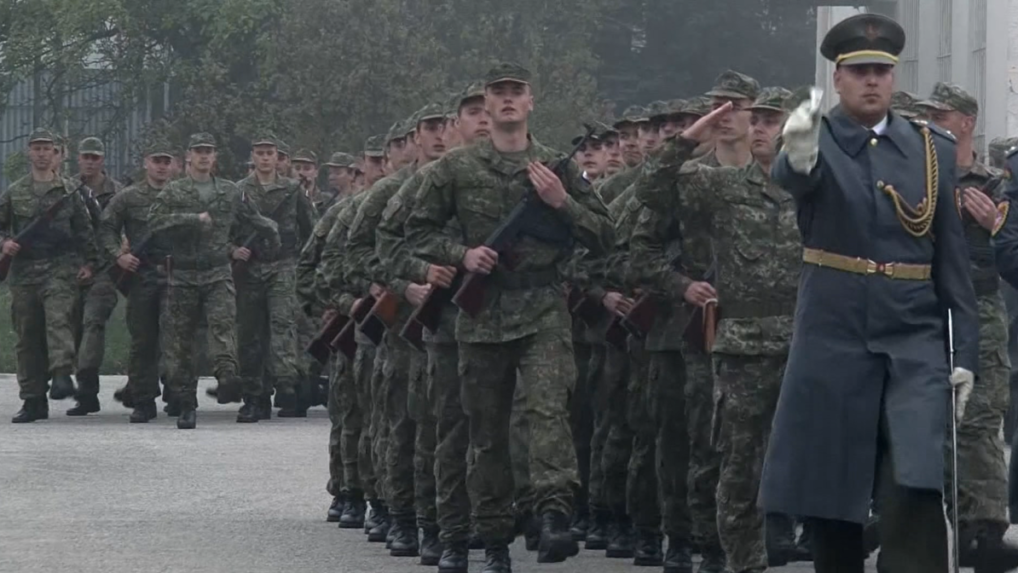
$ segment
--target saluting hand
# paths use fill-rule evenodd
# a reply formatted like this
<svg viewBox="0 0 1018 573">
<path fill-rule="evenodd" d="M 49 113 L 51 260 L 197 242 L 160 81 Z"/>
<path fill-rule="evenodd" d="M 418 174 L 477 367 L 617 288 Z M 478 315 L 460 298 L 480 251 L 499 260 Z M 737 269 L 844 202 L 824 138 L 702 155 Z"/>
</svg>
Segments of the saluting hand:
<svg viewBox="0 0 1018 573">
<path fill-rule="evenodd" d="M 702 143 L 708 141 L 712 136 L 713 128 L 721 119 L 721 118 L 732 110 L 734 106 L 733 102 L 729 101 L 698 120 L 691 126 L 681 133 L 681 137 L 690 140 Z"/>
<path fill-rule="evenodd" d="M 996 206 L 990 198 L 978 189 L 970 187 L 964 190 L 963 195 L 963 206 L 968 213 L 972 216 L 981 227 L 991 232 L 996 225 L 998 213 Z"/>
<path fill-rule="evenodd" d="M 561 181 L 556 174 L 543 164 L 536 162 L 531 162 L 528 166 L 528 175 L 542 201 L 553 208 L 558 209 L 564 205 L 568 196 L 564 187 Z"/>
</svg>

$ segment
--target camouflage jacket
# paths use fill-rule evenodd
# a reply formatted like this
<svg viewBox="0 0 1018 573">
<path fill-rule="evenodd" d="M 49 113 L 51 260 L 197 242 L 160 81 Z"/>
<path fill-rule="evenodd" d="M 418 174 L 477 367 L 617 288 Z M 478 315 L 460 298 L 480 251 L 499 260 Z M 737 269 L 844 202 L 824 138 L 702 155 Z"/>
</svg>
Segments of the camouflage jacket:
<svg viewBox="0 0 1018 573">
<path fill-rule="evenodd" d="M 112 266 L 122 252 L 122 237 L 126 237 L 132 249 L 143 245 L 143 251 L 135 254 L 143 262 L 137 273 L 145 278 L 155 278 L 158 265 L 163 264 L 164 258 L 170 253 L 170 245 L 159 243 L 160 238 L 152 235 L 149 222 L 149 216 L 152 203 L 161 190 L 153 188 L 146 181 L 127 188 L 112 197 L 103 212 L 97 232 L 101 256 Z"/>
<path fill-rule="evenodd" d="M 278 249 L 280 245 L 278 230 L 275 222 L 259 214 L 251 202 L 244 202 L 236 185 L 226 180 L 213 177 L 214 194 L 208 202 L 202 200 L 192 178 L 188 176 L 170 183 L 156 197 L 151 206 L 149 218 L 150 229 L 162 244 L 170 245 L 171 265 L 171 283 L 179 285 L 203 285 L 231 279 L 231 256 L 234 246 L 231 240 L 237 226 L 244 224 L 256 229 L 269 240 L 269 247 Z M 210 224 L 202 223 L 198 216 L 207 211 L 212 220 Z"/>
<path fill-rule="evenodd" d="M 627 168 L 604 180 L 597 187 L 598 192 L 605 205 L 610 205 L 631 185 L 635 182 L 639 175 L 641 170 L 640 165 L 633 168 Z"/>
<path fill-rule="evenodd" d="M 338 208 L 335 221 L 326 238 L 321 257 L 321 262 L 316 273 L 316 287 L 319 299 L 325 306 L 337 309 L 345 315 L 349 315 L 354 301 L 368 292 L 371 284 L 363 282 L 353 283 L 345 281 L 345 270 L 349 253 L 347 247 L 349 230 L 361 205 L 370 191 L 366 190 L 354 195 Z"/>
<path fill-rule="evenodd" d="M 962 218 L 963 226 L 968 246 L 971 265 L 971 273 L 977 296 L 995 295 L 999 290 L 999 277 L 994 257 L 994 251 L 991 239 L 991 231 L 985 229 L 974 219 L 962 205 L 962 190 L 971 187 L 985 190 L 986 186 L 994 187 L 987 191 L 991 200 L 999 206 L 1005 199 L 1004 195 L 1007 185 L 1003 180 L 1003 172 L 987 166 L 977 160 L 969 169 L 958 168 L 958 182 L 956 190 L 956 207 Z"/>
<path fill-rule="evenodd" d="M 460 267 L 467 250 L 483 244 L 531 188 L 526 168 L 530 161 L 548 162 L 562 158 L 560 154 L 533 140 L 525 151 L 512 160 L 496 150 L 490 140 L 452 150 L 436 163 L 426 176 L 417 197 L 417 205 L 406 222 L 406 237 L 418 256 L 439 264 Z M 487 287 L 484 308 L 475 318 L 459 312 L 456 329 L 457 340 L 461 342 L 494 343 L 511 341 L 548 329 L 569 329 L 570 321 L 559 265 L 572 255 L 572 246 L 542 241 L 530 236 L 522 236 L 513 249 L 514 269 L 508 270 L 504 258 L 486 280 Z M 569 196 L 562 208 L 550 214 L 568 230 L 571 237 L 597 255 L 606 252 L 612 243 L 611 222 L 605 206 L 570 161 L 563 182 Z M 462 229 L 460 238 L 452 239 L 445 230 L 451 220 L 456 220 Z"/>
<path fill-rule="evenodd" d="M 645 279 L 651 285 L 666 285 L 673 281 L 673 270 L 662 247 L 668 240 L 667 229 L 695 224 L 704 226 L 711 243 L 715 264 L 714 285 L 718 293 L 720 319 L 714 349 L 715 353 L 741 355 L 779 355 L 789 352 L 802 252 L 795 200 L 774 183 L 756 162 L 745 168 L 713 168 L 687 161 L 692 155 L 693 143 L 682 139 L 676 141 L 673 155 L 660 163 L 644 180 L 645 184 L 638 191 L 640 198 L 652 214 L 633 238 L 634 257 L 639 256 Z M 686 278 L 680 291 L 689 286 Z"/>
<path fill-rule="evenodd" d="M 323 300 L 319 299 L 316 283 L 316 278 L 327 236 L 336 222 L 339 213 L 347 202 L 351 200 L 351 196 L 345 196 L 330 206 L 322 215 L 313 228 L 311 236 L 303 248 L 298 258 L 296 270 L 296 286 L 298 301 L 305 314 L 311 317 L 321 315 L 324 311 Z"/>
<path fill-rule="evenodd" d="M 6 239 L 12 239 L 63 197 L 68 196 L 55 211 L 50 221 L 39 226 L 33 236 L 21 241 L 21 250 L 11 263 L 9 284 L 16 286 L 41 284 L 57 277 L 73 281 L 80 267 L 89 264 L 95 272 L 99 263 L 91 220 L 84 202 L 70 181 L 57 177 L 44 186 L 46 191 L 37 192 L 31 174 L 14 182 L 0 197 L 0 244 Z"/>
<path fill-rule="evenodd" d="M 103 171 L 103 182 L 96 188 L 89 187 L 91 194 L 99 204 L 102 209 L 106 208 L 113 197 L 123 189 L 123 185 L 119 182 L 111 178 Z M 77 180 L 84 182 L 83 176 L 79 174 Z"/>
<path fill-rule="evenodd" d="M 274 249 L 254 225 L 242 222 L 232 229 L 232 240 L 235 246 L 240 247 L 253 235 L 254 241 L 249 247 L 253 253 L 246 267 L 247 277 L 257 280 L 268 280 L 280 265 L 289 266 L 293 264 L 301 249 L 311 235 L 317 216 L 311 203 L 296 180 L 278 177 L 274 182 L 264 186 L 259 183 L 256 173 L 252 174 L 237 183 L 242 201 L 251 205 L 256 212 L 274 221 L 278 228 L 280 247 Z"/>
</svg>

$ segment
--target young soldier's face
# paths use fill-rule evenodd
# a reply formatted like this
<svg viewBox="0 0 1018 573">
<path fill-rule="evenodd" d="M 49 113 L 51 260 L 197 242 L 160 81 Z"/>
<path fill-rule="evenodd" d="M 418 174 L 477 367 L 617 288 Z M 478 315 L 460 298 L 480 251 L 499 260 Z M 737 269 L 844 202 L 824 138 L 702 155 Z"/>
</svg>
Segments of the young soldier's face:
<svg viewBox="0 0 1018 573">
<path fill-rule="evenodd" d="M 445 128 L 445 119 L 432 119 L 418 123 L 415 138 L 415 145 L 421 154 L 426 160 L 431 161 L 439 159 L 445 152 L 444 136 Z"/>
<path fill-rule="evenodd" d="M 148 178 L 157 185 L 165 184 L 169 179 L 171 170 L 172 158 L 165 156 L 146 156 L 144 163 L 144 167 Z"/>
<path fill-rule="evenodd" d="M 876 117 L 886 114 L 890 107 L 891 98 L 894 91 L 894 77 L 893 66 L 880 64 L 867 64 L 863 65 L 841 65 L 834 71 L 834 82 L 835 88 L 840 97 L 840 104 L 852 115 L 867 117 Z"/>
<path fill-rule="evenodd" d="M 365 186 L 369 186 L 373 184 L 384 176 L 384 158 L 376 156 L 368 156 L 364 158 L 364 172 L 363 177 Z"/>
<path fill-rule="evenodd" d="M 749 132 L 751 113 L 749 109 L 753 102 L 747 98 L 738 99 L 714 97 L 712 103 L 712 109 L 717 109 L 730 101 L 733 105 L 731 110 L 723 114 L 716 124 L 714 133 L 718 141 L 728 143 L 746 139 Z"/>
<path fill-rule="evenodd" d="M 215 162 L 216 156 L 216 152 L 215 148 L 204 146 L 192 148 L 188 152 L 188 161 L 191 169 L 198 173 L 210 173 Z"/>
<path fill-rule="evenodd" d="M 263 176 L 271 175 L 278 167 L 278 159 L 279 155 L 275 146 L 269 145 L 262 145 L 253 147 L 251 158 L 256 171 Z"/>
<path fill-rule="evenodd" d="M 631 123 L 625 123 L 618 126 L 620 142 L 623 159 L 626 165 L 630 167 L 634 167 L 642 162 L 643 158 L 643 154 L 641 150 L 639 136 L 639 128 L 637 124 Z"/>
<path fill-rule="evenodd" d="M 960 112 L 953 110 L 940 110 L 932 108 L 926 108 L 925 116 L 937 126 L 949 131 L 957 137 L 967 137 L 972 135 L 976 121 L 976 116 L 968 116 Z"/>
<path fill-rule="evenodd" d="M 103 156 L 90 153 L 83 153 L 78 156 L 79 169 L 82 175 L 88 177 L 92 177 L 102 172 L 104 161 Z"/>
<path fill-rule="evenodd" d="M 331 187 L 341 192 L 348 190 L 353 180 L 353 173 L 350 168 L 345 167 L 329 166 L 329 171 L 328 180 Z"/>
<path fill-rule="evenodd" d="M 406 148 L 406 142 L 405 138 L 398 138 L 389 142 L 387 150 L 387 154 L 389 158 L 390 163 L 394 169 L 397 169 L 404 164 L 404 156 Z"/>
<path fill-rule="evenodd" d="M 458 129 L 464 142 L 471 143 L 482 138 L 488 138 L 490 135 L 490 117 L 485 106 L 485 100 L 482 98 L 474 98 L 466 102 L 460 107 L 457 121 Z"/>
<path fill-rule="evenodd" d="M 277 159 L 276 168 L 278 173 L 284 176 L 290 173 L 291 163 L 290 156 L 285 154 L 277 152 Z"/>
<path fill-rule="evenodd" d="M 533 108 L 533 99 L 529 85 L 511 81 L 503 81 L 488 86 L 485 90 L 485 96 L 486 108 L 494 125 L 520 123 L 526 121 Z"/>
<path fill-rule="evenodd" d="M 651 153 L 659 148 L 662 140 L 659 125 L 653 122 L 644 122 L 639 125 L 639 142 L 641 150 L 644 155 Z"/>
<path fill-rule="evenodd" d="M 33 168 L 42 171 L 48 169 L 55 169 L 57 165 L 53 165 L 54 161 L 58 156 L 53 143 L 45 142 L 35 142 L 30 144 L 28 151 L 29 162 L 32 164 Z"/>
<path fill-rule="evenodd" d="M 580 167 L 585 172 L 590 180 L 596 179 L 603 173 L 606 161 L 606 154 L 602 141 L 587 140 L 580 149 L 578 154 Z"/>
<path fill-rule="evenodd" d="M 309 182 L 313 182 L 317 179 L 318 173 L 318 167 L 313 163 L 303 161 L 293 162 L 294 170 L 298 177 Z"/>
<path fill-rule="evenodd" d="M 621 170 L 624 166 L 622 152 L 618 136 L 613 135 L 606 138 L 604 145 L 606 160 L 606 173 L 611 175 Z"/>
<path fill-rule="evenodd" d="M 751 113 L 750 141 L 752 154 L 759 162 L 770 163 L 776 155 L 775 139 L 780 134 L 785 118 L 785 113 L 771 110 L 756 110 Z"/>
</svg>

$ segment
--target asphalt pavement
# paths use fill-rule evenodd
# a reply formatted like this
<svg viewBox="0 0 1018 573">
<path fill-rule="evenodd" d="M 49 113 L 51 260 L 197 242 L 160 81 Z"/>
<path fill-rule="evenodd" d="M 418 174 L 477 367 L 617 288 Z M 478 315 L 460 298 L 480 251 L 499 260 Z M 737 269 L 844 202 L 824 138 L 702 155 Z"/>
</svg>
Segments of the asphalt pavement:
<svg viewBox="0 0 1018 573">
<path fill-rule="evenodd" d="M 262 421 L 256 424 L 236 424 L 236 405 L 220 406 L 203 394 L 211 380 L 200 381 L 197 430 L 177 431 L 174 420 L 163 414 L 149 424 L 128 424 L 129 411 L 113 400 L 112 391 L 125 383 L 125 377 L 102 377 L 101 412 L 82 419 L 63 415 L 74 401 L 50 402 L 50 419 L 20 426 L 8 422 L 20 406 L 14 375 L 0 375 L 0 573 L 66 572 L 87 573 L 230 572 L 261 573 L 428 572 L 436 569 L 418 565 L 416 558 L 391 558 L 381 544 L 369 544 L 363 534 L 324 522 L 330 498 L 326 492 L 329 420 L 323 407 L 312 409 L 307 419 Z M 536 554 L 525 552 L 521 541 L 513 546 L 514 572 L 609 573 L 655 571 L 659 568 L 636 568 L 627 560 L 608 560 L 600 552 L 586 551 L 562 564 L 536 565 Z M 471 572 L 483 569 L 483 551 L 473 551 Z M 769 570 L 791 572 L 813 571 L 808 563 Z"/>
</svg>

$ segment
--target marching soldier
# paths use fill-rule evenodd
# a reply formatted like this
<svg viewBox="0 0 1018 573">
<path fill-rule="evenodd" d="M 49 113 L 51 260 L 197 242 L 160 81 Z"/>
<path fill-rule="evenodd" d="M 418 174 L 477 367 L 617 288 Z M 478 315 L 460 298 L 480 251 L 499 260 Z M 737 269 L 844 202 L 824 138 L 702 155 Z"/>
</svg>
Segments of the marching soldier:
<svg viewBox="0 0 1018 573">
<path fill-rule="evenodd" d="M 569 530 L 573 493 L 578 484 L 575 455 L 569 430 L 568 396 L 575 378 L 568 312 L 558 267 L 569 255 L 575 240 L 597 255 L 606 251 L 611 241 L 610 221 L 605 207 L 571 164 L 566 164 L 564 182 L 541 162 L 556 160 L 557 154 L 534 140 L 527 130 L 527 119 L 533 107 L 529 71 L 514 65 L 500 65 L 489 72 L 485 82 L 486 105 L 492 121 L 492 139 L 449 153 L 433 167 L 417 195 L 418 206 L 407 221 L 407 239 L 419 257 L 486 276 L 489 287 L 476 317 L 461 311 L 457 319 L 463 406 L 469 417 L 473 465 L 467 478 L 477 529 L 485 544 L 488 573 L 504 573 L 511 570 L 508 546 L 514 531 L 512 507 L 513 490 L 508 449 L 509 419 L 516 380 L 525 382 L 530 433 L 530 468 L 536 496 L 535 509 L 543 518 L 537 561 L 541 563 L 559 562 L 579 552 Z M 530 232 L 551 233 L 540 239 L 524 235 L 516 249 L 525 254 L 511 272 L 499 261 L 499 253 L 481 245 L 532 185 L 540 202 L 540 215 L 548 223 Z M 449 221 L 457 221 L 462 229 L 462 240 L 451 240 L 444 231 Z"/>
<path fill-rule="evenodd" d="M 621 118 L 616 121 L 612 127 L 618 132 L 622 158 L 626 168 L 606 180 L 597 188 L 603 202 L 609 205 L 639 176 L 638 166 L 643 162 L 644 157 L 640 144 L 640 126 L 649 122 L 646 109 L 638 106 L 632 106 L 625 110 Z"/>
<path fill-rule="evenodd" d="M 150 210 L 150 231 L 171 248 L 167 262 L 167 302 L 160 317 L 168 382 L 172 393 L 179 400 L 180 414 L 177 421 L 178 429 L 193 429 L 196 424 L 196 375 L 193 349 L 196 329 L 201 314 L 205 314 L 208 324 L 209 353 L 213 358 L 218 387 L 217 401 L 222 404 L 239 401 L 243 388 L 238 373 L 235 334 L 236 294 L 230 267 L 231 229 L 241 221 L 267 237 L 270 249 L 280 249 L 280 239 L 276 223 L 258 214 L 252 202 L 244 200 L 235 184 L 211 175 L 216 155 L 216 141 L 209 133 L 195 133 L 189 140 L 187 176 L 170 184 L 157 195 Z"/>
<path fill-rule="evenodd" d="M 293 179 L 293 172 L 289 145 L 282 140 L 276 139 L 277 153 L 277 163 L 276 167 L 278 175 L 281 177 Z M 256 161 L 252 161 L 251 169 L 248 174 L 249 175 L 257 169 Z"/>
<path fill-rule="evenodd" d="M 76 395 L 77 405 L 66 412 L 70 416 L 82 416 L 99 411 L 99 372 L 105 352 L 106 325 L 118 302 L 117 292 L 107 273 L 108 263 L 104 255 L 91 284 L 83 289 L 82 332 L 77 358 L 77 376 L 78 390 Z M 89 137 L 81 141 L 78 151 L 80 172 L 77 178 L 91 190 L 92 199 L 100 212 L 121 189 L 121 184 L 107 175 L 104 168 L 105 146 L 99 138 Z M 93 226 L 98 233 L 99 219 L 93 218 Z"/>
<path fill-rule="evenodd" d="M 365 143 L 362 158 L 361 168 L 363 171 L 363 188 L 366 189 L 373 185 L 385 175 L 385 156 L 384 135 L 376 135 L 368 138 Z"/>
<path fill-rule="evenodd" d="M 9 270 L 12 320 L 17 339 L 14 347 L 17 361 L 17 375 L 23 407 L 12 419 L 12 423 L 25 423 L 48 418 L 47 384 L 51 378 L 50 398 L 57 400 L 69 398 L 76 392 L 71 376 L 74 367 L 75 343 L 72 319 L 81 284 L 90 280 L 97 265 L 97 254 L 93 230 L 85 204 L 72 184 L 60 177 L 54 169 L 54 146 L 57 139 L 48 129 L 35 129 L 29 137 L 27 153 L 30 165 L 30 174 L 12 184 L 0 198 L 0 259 Z M 28 236 L 20 235 L 40 217 L 48 217 L 48 223 Z"/>
<path fill-rule="evenodd" d="M 359 169 L 357 161 L 352 155 L 341 152 L 335 152 L 330 157 L 329 161 L 325 164 L 328 169 L 328 180 L 333 202 L 337 201 L 352 194 L 354 181 L 357 173 Z"/>
<path fill-rule="evenodd" d="M 841 104 L 821 119 L 817 102 L 808 102 L 792 113 L 783 131 L 784 147 L 772 170 L 773 179 L 795 198 L 805 248 L 792 343 L 764 467 L 759 503 L 766 511 L 808 517 L 813 538 L 816 571 L 863 571 L 863 528 L 876 490 L 881 517 L 881 568 L 898 572 L 946 573 L 948 569 L 947 529 L 943 514 L 944 454 L 951 391 L 957 392 L 955 423 L 965 424 L 964 413 L 978 364 L 979 321 L 963 227 L 955 203 L 955 146 L 952 136 L 936 127 L 912 123 L 890 110 L 895 64 L 906 40 L 903 29 L 890 18 L 867 13 L 844 20 L 827 32 L 820 52 L 837 65 L 834 77 Z M 948 309 L 953 323 L 954 370 L 948 356 Z"/>
<path fill-rule="evenodd" d="M 129 418 L 130 423 L 146 423 L 157 416 L 155 399 L 159 394 L 160 358 L 159 335 L 159 315 L 165 289 L 165 258 L 168 248 L 154 240 L 149 227 L 149 212 L 154 199 L 170 180 L 170 167 L 173 155 L 172 148 L 166 142 L 156 141 L 147 146 L 144 163 L 146 180 L 125 189 L 112 198 L 103 213 L 98 233 L 102 256 L 114 261 L 123 277 L 117 288 L 128 288 L 126 320 L 131 339 L 128 362 L 127 394 L 134 409 Z M 126 236 L 130 250 L 126 252 L 122 249 L 122 236 Z M 161 265 L 164 273 L 158 272 Z"/>
</svg>

